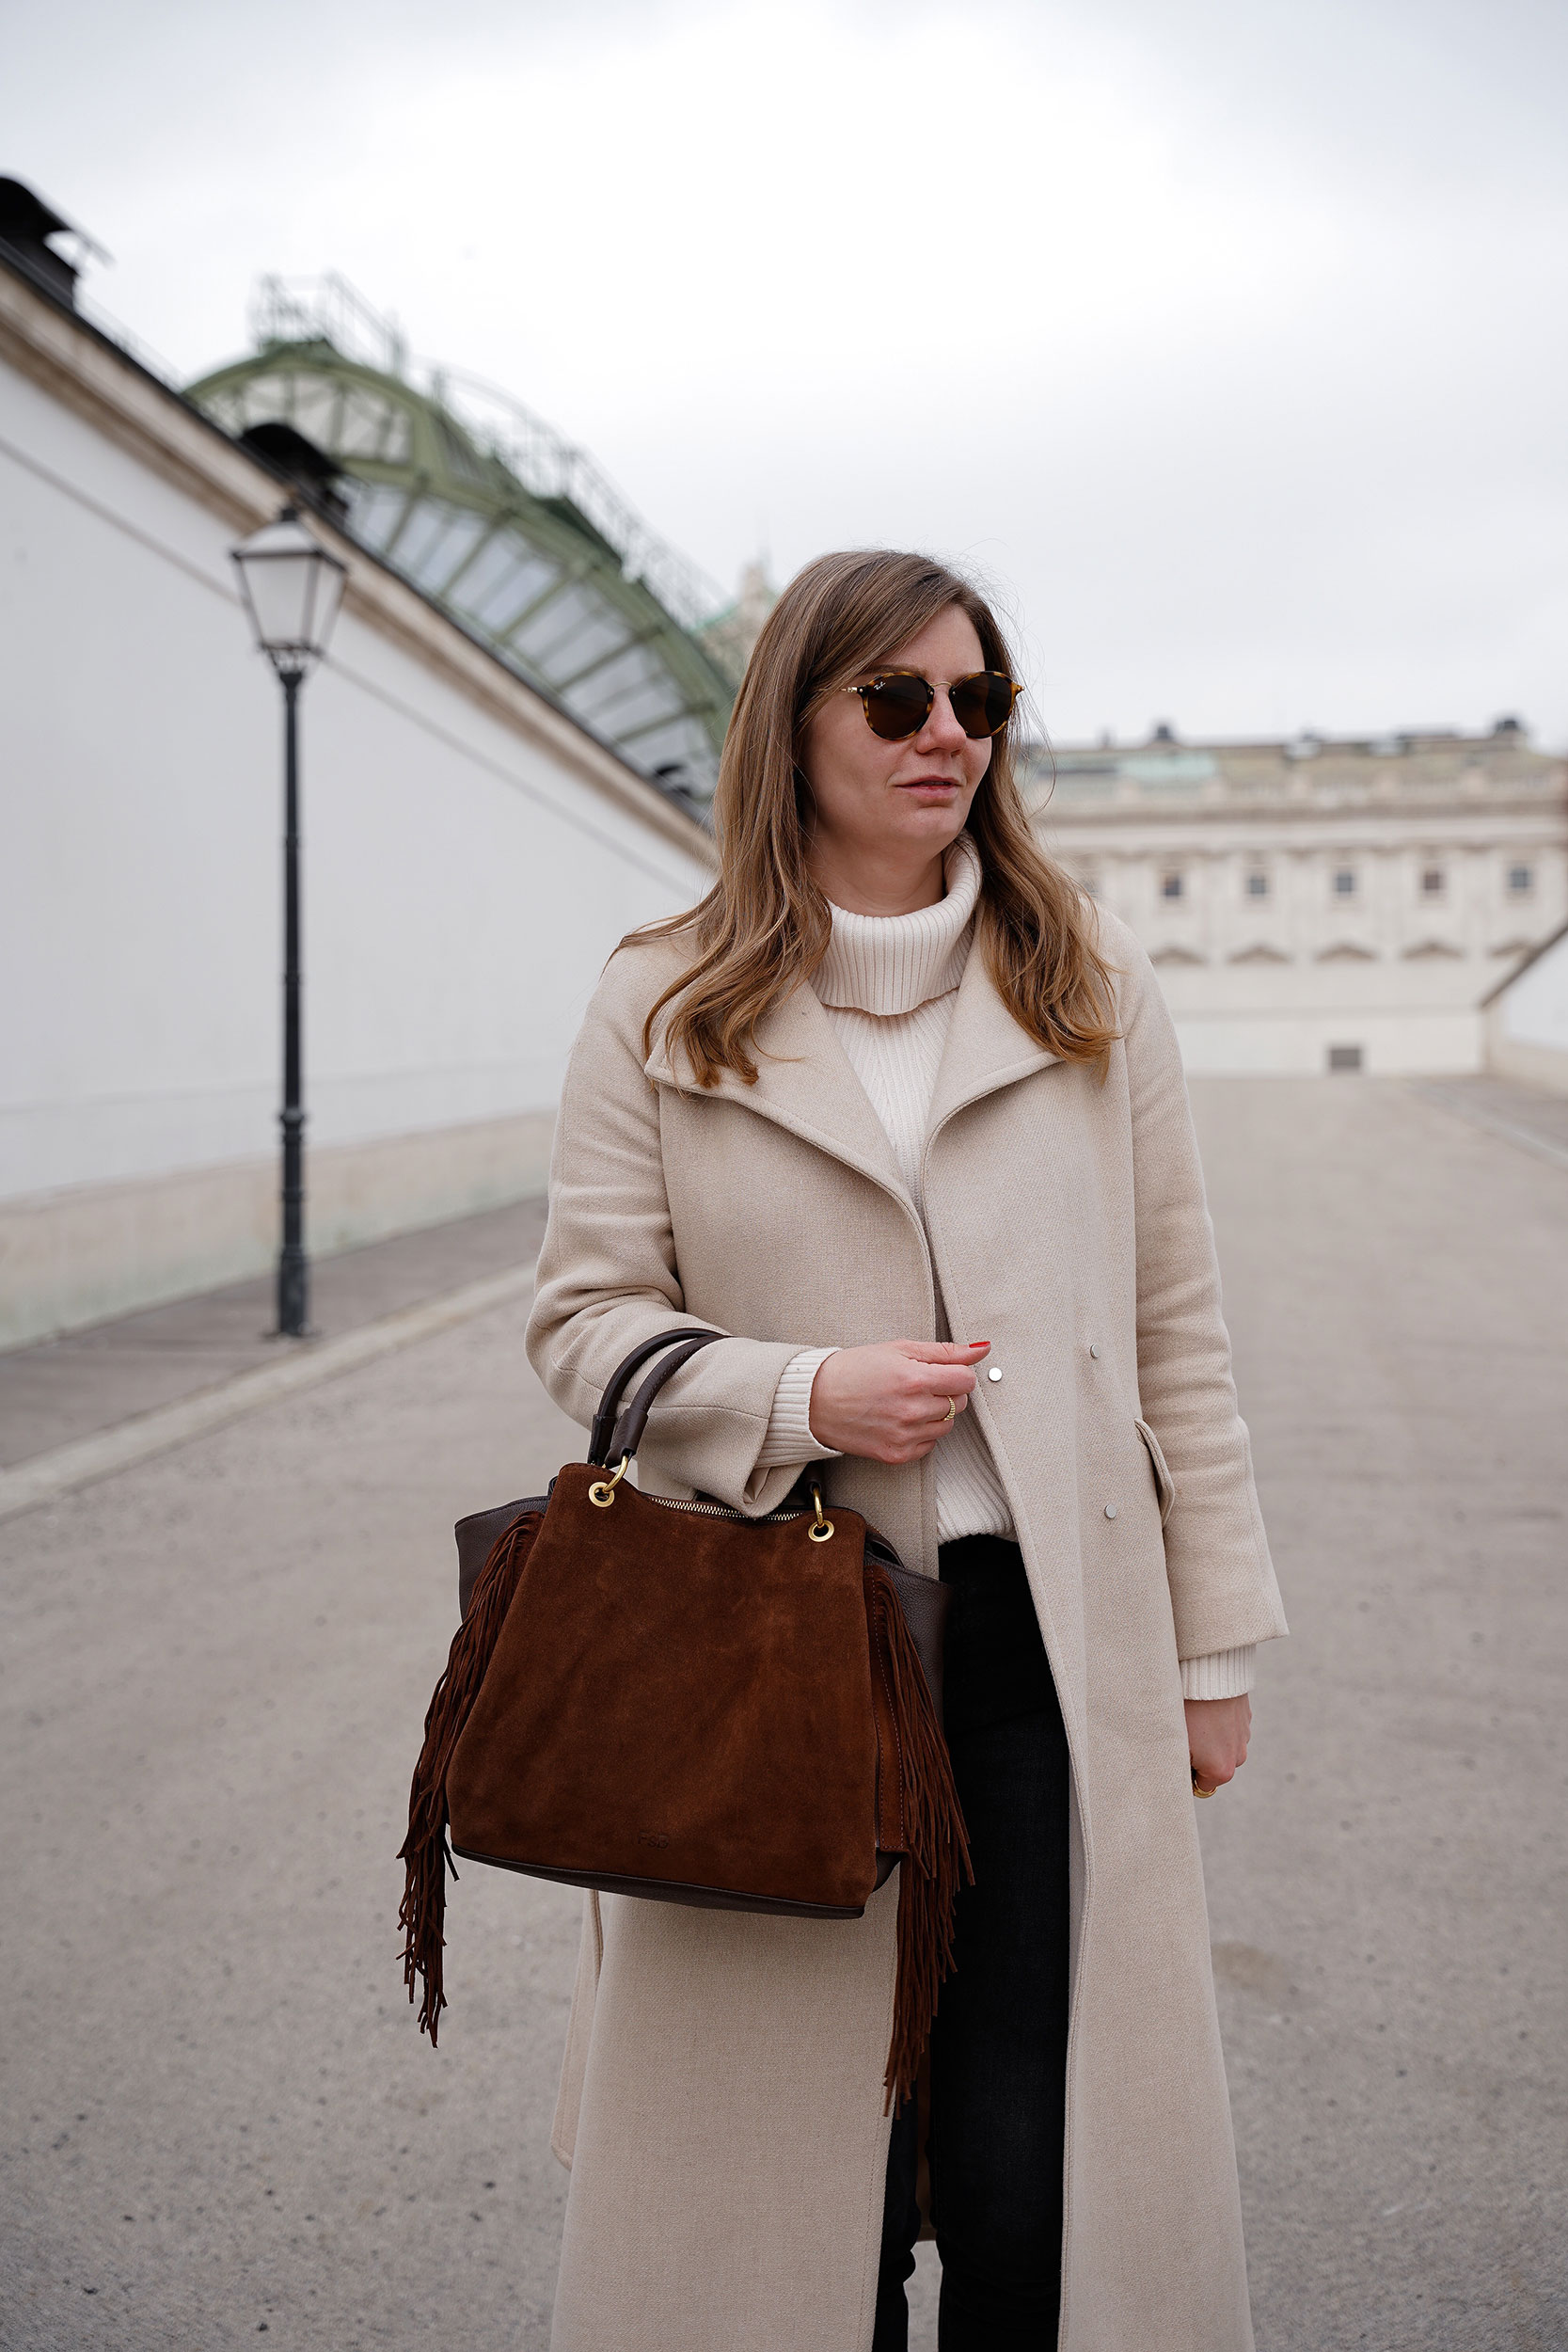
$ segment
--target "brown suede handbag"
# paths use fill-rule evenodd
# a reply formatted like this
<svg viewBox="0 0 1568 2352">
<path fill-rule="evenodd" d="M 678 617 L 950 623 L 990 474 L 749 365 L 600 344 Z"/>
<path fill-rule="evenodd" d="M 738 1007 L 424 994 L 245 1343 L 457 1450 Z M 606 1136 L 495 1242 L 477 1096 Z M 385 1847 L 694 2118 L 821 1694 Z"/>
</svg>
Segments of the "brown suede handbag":
<svg viewBox="0 0 1568 2352">
<path fill-rule="evenodd" d="M 648 1497 L 626 1481 L 657 1390 L 692 1354 L 724 1335 L 689 1326 L 644 1341 L 610 1381 L 591 1433 L 588 1461 L 562 1468 L 548 1491 L 458 1523 L 462 1621 L 432 1700 L 411 1790 L 404 1902 L 404 1979 L 434 2046 L 442 2009 L 445 1881 L 452 1854 L 565 1883 L 688 1905 L 853 1920 L 899 1862 L 897 1987 L 886 2077 L 890 2099 L 912 2088 L 951 1955 L 955 1899 L 969 1851 L 941 1724 L 941 1643 L 948 1596 L 939 1581 L 911 1573 L 858 1514 L 810 1498 L 752 1519 L 717 1502 Z M 626 1384 L 651 1361 L 653 1366 L 623 1411 Z"/>
</svg>

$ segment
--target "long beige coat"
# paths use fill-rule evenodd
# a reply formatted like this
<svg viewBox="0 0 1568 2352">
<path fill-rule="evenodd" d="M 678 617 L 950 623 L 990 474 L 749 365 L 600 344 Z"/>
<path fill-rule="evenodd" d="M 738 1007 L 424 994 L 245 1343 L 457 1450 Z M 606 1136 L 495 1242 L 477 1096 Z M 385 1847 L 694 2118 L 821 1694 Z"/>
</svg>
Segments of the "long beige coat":
<svg viewBox="0 0 1568 2352">
<path fill-rule="evenodd" d="M 1285 1631 L 1233 1388 L 1212 1236 L 1175 1035 L 1148 961 L 1124 927 L 1101 917 L 1124 1032 L 1105 1076 L 1043 1051 L 1013 1021 L 972 950 L 936 1084 L 925 1163 L 926 1234 L 882 1130 L 816 997 L 803 988 L 764 1025 L 759 1081 L 703 1091 L 641 1038 L 645 1009 L 682 966 L 678 948 L 649 943 L 614 957 L 589 1009 L 564 1087 L 529 1355 L 554 1399 L 585 1424 L 614 1364 L 644 1336 L 687 1317 L 738 1336 L 700 1353 L 660 1396 L 641 1456 L 641 1484 L 654 1492 L 705 1491 L 752 1512 L 775 1507 L 794 1473 L 754 1467 L 780 1373 L 800 1346 L 935 1336 L 937 1278 L 955 1333 L 993 1342 L 974 1402 L 1011 1505 L 1069 1736 L 1073 1771 L 1074 1990 L 1069 2047 L 1063 2352 L 1248 2352 L 1251 2341 L 1232 2137 L 1215 2012 L 1178 1661 Z M 887 2138 L 882 2084 L 895 1977 L 895 1881 L 854 1924 L 793 1921 L 610 1898 L 589 1902 L 554 2142 L 571 2167 L 553 2352 L 864 2352 L 871 2341 Z M 937 1567 L 934 1463 L 896 1468 L 847 1458 L 830 1465 L 829 1494 L 873 1519 L 912 1566 Z"/>
</svg>

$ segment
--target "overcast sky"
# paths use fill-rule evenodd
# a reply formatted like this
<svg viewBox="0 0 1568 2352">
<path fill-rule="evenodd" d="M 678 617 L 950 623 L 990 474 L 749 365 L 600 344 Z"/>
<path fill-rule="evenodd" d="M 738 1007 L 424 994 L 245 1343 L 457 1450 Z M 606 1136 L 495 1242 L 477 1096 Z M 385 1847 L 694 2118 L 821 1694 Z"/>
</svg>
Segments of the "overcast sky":
<svg viewBox="0 0 1568 2352">
<path fill-rule="evenodd" d="M 7 0 L 0 167 L 34 183 L 115 255 L 87 277 L 91 294 L 188 374 L 240 353 L 256 275 L 339 270 L 402 323 L 416 351 L 496 379 L 590 450 L 660 532 L 724 583 L 761 552 L 778 580 L 824 548 L 879 543 L 929 548 L 976 569 L 1012 615 L 1037 710 L 1058 741 L 1168 720 L 1188 735 L 1483 724 L 1516 710 L 1548 741 L 1568 744 L 1568 7 L 1544 0 L 950 0 L 785 5 L 595 0 L 276 0 L 264 9 L 209 0 Z"/>
</svg>

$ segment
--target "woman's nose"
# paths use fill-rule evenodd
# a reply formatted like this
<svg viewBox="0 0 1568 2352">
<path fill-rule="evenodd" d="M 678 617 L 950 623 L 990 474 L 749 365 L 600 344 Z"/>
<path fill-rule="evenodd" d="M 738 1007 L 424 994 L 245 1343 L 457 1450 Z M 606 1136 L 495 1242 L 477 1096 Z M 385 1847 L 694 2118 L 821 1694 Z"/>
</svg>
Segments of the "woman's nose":
<svg viewBox="0 0 1568 2352">
<path fill-rule="evenodd" d="M 962 747 L 967 739 L 956 718 L 946 688 L 939 688 L 920 739 L 921 744 L 929 749 L 956 750 Z"/>
</svg>

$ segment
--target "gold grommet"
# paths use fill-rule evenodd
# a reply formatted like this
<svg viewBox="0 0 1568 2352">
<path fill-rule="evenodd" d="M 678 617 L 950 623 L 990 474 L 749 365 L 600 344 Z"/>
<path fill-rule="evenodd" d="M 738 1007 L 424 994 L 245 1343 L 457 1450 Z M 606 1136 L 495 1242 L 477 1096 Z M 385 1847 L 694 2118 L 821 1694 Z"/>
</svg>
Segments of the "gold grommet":
<svg viewBox="0 0 1568 2352">
<path fill-rule="evenodd" d="M 813 1485 L 812 1491 L 816 1514 L 814 1522 L 808 1531 L 809 1539 L 816 1543 L 823 1543 L 831 1539 L 834 1533 L 834 1524 L 824 1515 L 819 1486 Z"/>
<path fill-rule="evenodd" d="M 608 1482 L 602 1481 L 592 1484 L 588 1491 L 590 1502 L 597 1507 L 610 1508 L 614 1501 L 614 1490 L 628 1468 L 629 1456 L 624 1454 L 618 1467 Z"/>
</svg>

